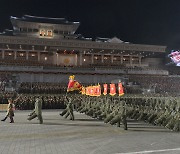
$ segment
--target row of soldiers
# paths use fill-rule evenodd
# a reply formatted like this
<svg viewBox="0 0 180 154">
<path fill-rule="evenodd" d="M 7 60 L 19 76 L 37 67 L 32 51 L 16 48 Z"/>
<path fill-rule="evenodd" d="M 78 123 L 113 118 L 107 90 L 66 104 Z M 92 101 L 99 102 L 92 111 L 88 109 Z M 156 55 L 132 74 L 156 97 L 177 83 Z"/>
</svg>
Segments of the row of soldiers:
<svg viewBox="0 0 180 154">
<path fill-rule="evenodd" d="M 121 123 L 122 123 L 125 130 L 127 130 L 127 119 L 133 119 L 147 122 L 156 125 L 163 126 L 171 130 L 176 131 L 180 131 L 180 97 L 153 97 L 143 96 L 127 95 L 120 97 L 103 96 L 97 97 L 93 97 L 77 94 L 76 95 L 72 94 L 67 96 L 63 95 L 20 95 L 18 100 L 15 102 L 16 108 L 25 109 L 22 107 L 24 104 L 27 108 L 26 109 L 33 109 L 37 96 L 41 100 L 42 104 L 42 108 L 51 108 L 53 104 L 58 108 L 62 108 L 66 105 L 66 108 L 61 115 L 66 117 L 66 119 L 69 115 L 71 120 L 74 120 L 73 108 L 74 109 L 81 113 L 84 113 L 92 117 L 100 120 L 104 120 L 105 123 L 109 123 L 113 125 L 117 124 L 119 128 Z"/>
<path fill-rule="evenodd" d="M 88 115 L 94 118 L 96 118 L 100 120 L 104 120 L 105 123 L 109 123 L 113 125 L 117 124 L 119 128 L 121 123 L 122 123 L 125 130 L 127 130 L 127 119 L 133 119 L 150 123 L 154 125 L 162 126 L 174 131 L 180 131 L 180 98 L 178 97 L 149 97 L 135 96 L 111 97 L 106 97 L 108 96 L 100 97 L 92 97 L 79 95 L 79 97 L 73 97 L 69 98 L 71 103 L 73 102 L 74 106 L 74 107 L 78 112 L 87 114 Z M 70 115 L 70 119 L 72 119 L 72 105 L 68 105 L 67 106 L 66 110 L 70 113 L 65 116 Z"/>
<path fill-rule="evenodd" d="M 15 104 L 16 109 L 23 110 L 30 110 L 34 108 L 35 100 L 36 97 L 40 97 L 42 100 L 42 109 L 58 109 L 62 108 L 61 109 L 65 108 L 64 100 L 63 96 L 65 95 L 30 95 L 24 94 L 20 96 L 20 97 Z"/>
<path fill-rule="evenodd" d="M 21 84 L 18 90 L 18 93 L 29 94 L 29 93 L 36 94 L 65 94 L 67 90 L 67 86 L 65 85 L 54 83 L 21 83 Z"/>
</svg>

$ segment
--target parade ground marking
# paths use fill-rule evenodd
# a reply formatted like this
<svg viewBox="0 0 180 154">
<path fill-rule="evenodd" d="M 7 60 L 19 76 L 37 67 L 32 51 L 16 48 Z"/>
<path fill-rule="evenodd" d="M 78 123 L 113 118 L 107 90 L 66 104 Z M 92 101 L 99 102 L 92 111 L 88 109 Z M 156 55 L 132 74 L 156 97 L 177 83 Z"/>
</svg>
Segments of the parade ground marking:
<svg viewBox="0 0 180 154">
<path fill-rule="evenodd" d="M 155 153 L 162 152 L 175 151 L 180 151 L 180 148 L 177 148 L 173 149 L 167 149 L 157 150 L 143 151 L 135 152 L 121 153 L 115 153 L 118 154 L 145 154 L 152 153 L 157 152 Z"/>
</svg>

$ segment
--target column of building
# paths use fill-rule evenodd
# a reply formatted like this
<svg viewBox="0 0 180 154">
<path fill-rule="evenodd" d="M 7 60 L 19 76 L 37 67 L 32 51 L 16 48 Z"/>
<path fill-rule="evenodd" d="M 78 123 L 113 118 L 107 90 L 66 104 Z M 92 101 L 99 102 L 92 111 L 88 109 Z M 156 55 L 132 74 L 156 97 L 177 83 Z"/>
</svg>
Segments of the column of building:
<svg viewBox="0 0 180 154">
<path fill-rule="evenodd" d="M 17 58 L 17 52 L 18 51 L 14 50 L 14 60 L 18 59 Z"/>
<path fill-rule="evenodd" d="M 113 65 L 114 56 L 115 55 L 111 55 L 111 62 Z"/>
<path fill-rule="evenodd" d="M 82 54 L 83 54 L 81 50 L 79 54 L 80 58 L 79 61 L 80 59 L 79 64 L 81 67 L 82 65 Z"/>
<path fill-rule="evenodd" d="M 143 57 L 139 56 L 139 66 L 141 66 L 142 62 L 142 58 Z"/>
<path fill-rule="evenodd" d="M 30 59 L 29 58 L 29 54 L 27 50 L 26 52 L 26 60 Z"/>
<path fill-rule="evenodd" d="M 2 59 L 4 59 L 5 55 L 5 51 L 3 49 L 2 51 Z"/>
<path fill-rule="evenodd" d="M 120 63 L 122 66 L 123 62 L 123 55 L 121 55 L 120 58 Z"/>
<path fill-rule="evenodd" d="M 94 53 L 92 53 L 91 56 L 91 64 L 94 64 Z"/>
<path fill-rule="evenodd" d="M 104 63 L 104 54 L 101 54 L 101 63 Z"/>
<path fill-rule="evenodd" d="M 38 56 L 38 63 L 40 60 L 40 51 L 37 52 Z"/>
<path fill-rule="evenodd" d="M 129 63 L 131 67 L 133 65 L 132 56 L 129 56 Z"/>
</svg>

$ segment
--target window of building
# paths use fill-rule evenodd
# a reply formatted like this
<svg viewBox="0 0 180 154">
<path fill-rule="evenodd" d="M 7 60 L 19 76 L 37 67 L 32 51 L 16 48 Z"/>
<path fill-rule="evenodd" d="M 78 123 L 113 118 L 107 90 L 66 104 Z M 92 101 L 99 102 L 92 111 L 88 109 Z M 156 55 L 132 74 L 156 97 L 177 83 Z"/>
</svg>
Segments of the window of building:
<svg viewBox="0 0 180 154">
<path fill-rule="evenodd" d="M 21 28 L 22 32 L 27 32 L 27 28 Z"/>
<path fill-rule="evenodd" d="M 24 56 L 24 53 L 22 53 L 18 54 L 22 57 Z"/>
<path fill-rule="evenodd" d="M 57 34 L 58 32 L 58 30 L 56 30 L 52 31 Z"/>
<path fill-rule="evenodd" d="M 40 36 L 45 37 L 52 37 L 53 35 L 53 31 L 51 30 L 40 29 Z"/>
<path fill-rule="evenodd" d="M 68 33 L 68 31 L 64 31 L 64 34 L 67 35 Z"/>
<path fill-rule="evenodd" d="M 47 35 L 48 37 L 52 37 L 53 33 L 52 35 L 52 30 L 47 30 Z"/>
<path fill-rule="evenodd" d="M 32 32 L 32 29 L 30 28 L 28 28 L 28 32 Z"/>
<path fill-rule="evenodd" d="M 44 36 L 42 37 L 46 36 L 46 31 L 43 29 L 41 29 L 40 32 L 40 36 Z"/>
<path fill-rule="evenodd" d="M 36 29 L 33 29 L 33 32 L 38 32 L 40 30 Z"/>
</svg>

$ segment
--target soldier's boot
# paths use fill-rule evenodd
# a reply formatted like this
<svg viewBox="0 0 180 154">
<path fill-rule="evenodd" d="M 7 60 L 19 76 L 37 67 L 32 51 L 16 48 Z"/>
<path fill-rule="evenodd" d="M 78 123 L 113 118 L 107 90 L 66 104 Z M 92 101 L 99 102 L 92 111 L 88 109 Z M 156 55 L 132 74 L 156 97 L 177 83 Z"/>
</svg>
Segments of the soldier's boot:
<svg viewBox="0 0 180 154">
<path fill-rule="evenodd" d="M 101 114 L 103 115 L 99 115 L 98 118 L 98 120 L 103 120 L 105 117 L 105 115 Z"/>
<path fill-rule="evenodd" d="M 120 127 L 121 122 L 120 119 L 117 123 L 117 127 Z"/>
<path fill-rule="evenodd" d="M 84 108 L 80 111 L 78 112 L 83 113 L 87 111 L 86 108 Z"/>
<path fill-rule="evenodd" d="M 160 125 L 162 126 L 166 126 L 164 125 L 166 124 L 163 125 L 164 122 L 165 124 L 166 118 L 165 116 L 163 117 L 162 118 Z"/>
<path fill-rule="evenodd" d="M 139 116 L 140 118 L 141 113 L 137 113 L 134 117 L 134 119 L 138 120 Z"/>
<path fill-rule="evenodd" d="M 32 116 L 33 112 L 28 115 L 28 116 Z"/>
<path fill-rule="evenodd" d="M 92 118 L 96 118 L 97 116 L 95 112 L 94 113 L 93 111 Z"/>
<path fill-rule="evenodd" d="M 143 117 L 143 119 L 146 123 L 149 116 L 146 112 Z"/>
<path fill-rule="evenodd" d="M 104 117 L 107 115 L 105 114 L 107 113 L 103 112 L 97 117 L 101 117 L 99 116 Z"/>
<path fill-rule="evenodd" d="M 141 121 L 145 121 L 147 118 L 147 114 L 146 113 L 142 113 L 138 119 L 137 120 Z"/>
<path fill-rule="evenodd" d="M 43 124 L 43 119 L 41 115 L 38 115 L 39 124 Z"/>
<path fill-rule="evenodd" d="M 71 118 L 69 119 L 74 121 L 75 117 L 74 119 L 74 115 L 72 111 L 70 114 L 70 115 Z"/>
<path fill-rule="evenodd" d="M 180 131 L 180 120 L 177 120 L 174 126 L 173 131 Z"/>
<path fill-rule="evenodd" d="M 92 116 L 93 114 L 93 110 L 89 110 L 86 114 L 89 116 Z"/>
<path fill-rule="evenodd" d="M 143 117 L 143 113 L 142 112 L 138 118 L 137 116 L 137 120 L 140 121 L 141 121 Z"/>
<path fill-rule="evenodd" d="M 119 120 L 120 122 L 120 118 L 121 117 L 117 116 L 113 118 L 110 122 L 111 125 L 113 125 L 117 123 Z"/>
<path fill-rule="evenodd" d="M 5 121 L 6 120 L 8 116 L 5 117 L 5 118 L 0 121 Z"/>
<path fill-rule="evenodd" d="M 66 118 L 71 114 L 68 112 L 66 113 L 64 118 Z"/>
<path fill-rule="evenodd" d="M 59 114 L 62 116 L 66 114 L 67 110 L 66 108 L 64 111 L 63 109 L 63 112 Z"/>
<path fill-rule="evenodd" d="M 154 121 L 155 126 L 156 125 L 160 125 L 161 121 L 161 117 L 157 119 Z"/>
<path fill-rule="evenodd" d="M 155 119 L 158 117 L 156 116 L 158 115 L 154 114 L 150 116 L 147 121 L 150 123 L 154 123 L 152 122 L 156 120 Z"/>
<path fill-rule="evenodd" d="M 108 123 L 110 120 L 111 122 L 111 120 L 113 117 L 112 113 L 111 115 L 110 115 L 106 118 L 104 119 L 104 123 Z"/>
<path fill-rule="evenodd" d="M 175 127 L 174 126 L 175 120 L 173 118 L 165 127 L 171 130 Z"/>
<path fill-rule="evenodd" d="M 29 121 L 37 117 L 37 115 L 35 114 L 31 115 L 33 116 L 28 117 L 27 121 L 28 119 Z"/>
<path fill-rule="evenodd" d="M 95 112 L 96 117 L 100 116 L 102 113 L 101 111 L 96 111 L 98 112 Z"/>
<path fill-rule="evenodd" d="M 122 125 L 124 126 L 124 130 L 128 130 L 127 126 L 127 122 L 126 122 Z"/>
<path fill-rule="evenodd" d="M 82 106 L 81 105 L 78 109 L 78 112 L 81 112 L 82 111 L 84 107 Z"/>
<path fill-rule="evenodd" d="M 170 117 L 169 117 L 165 119 L 162 124 L 164 127 L 170 122 L 172 118 Z"/>
<path fill-rule="evenodd" d="M 10 117 L 10 123 L 14 123 L 14 121 L 13 117 Z"/>
<path fill-rule="evenodd" d="M 127 122 L 126 117 L 122 117 L 122 123 L 124 127 L 124 130 L 128 130 L 127 126 Z"/>
<path fill-rule="evenodd" d="M 130 118 L 132 119 L 136 119 L 135 118 L 138 114 L 139 112 L 138 111 L 134 111 L 134 112 Z"/>
</svg>

